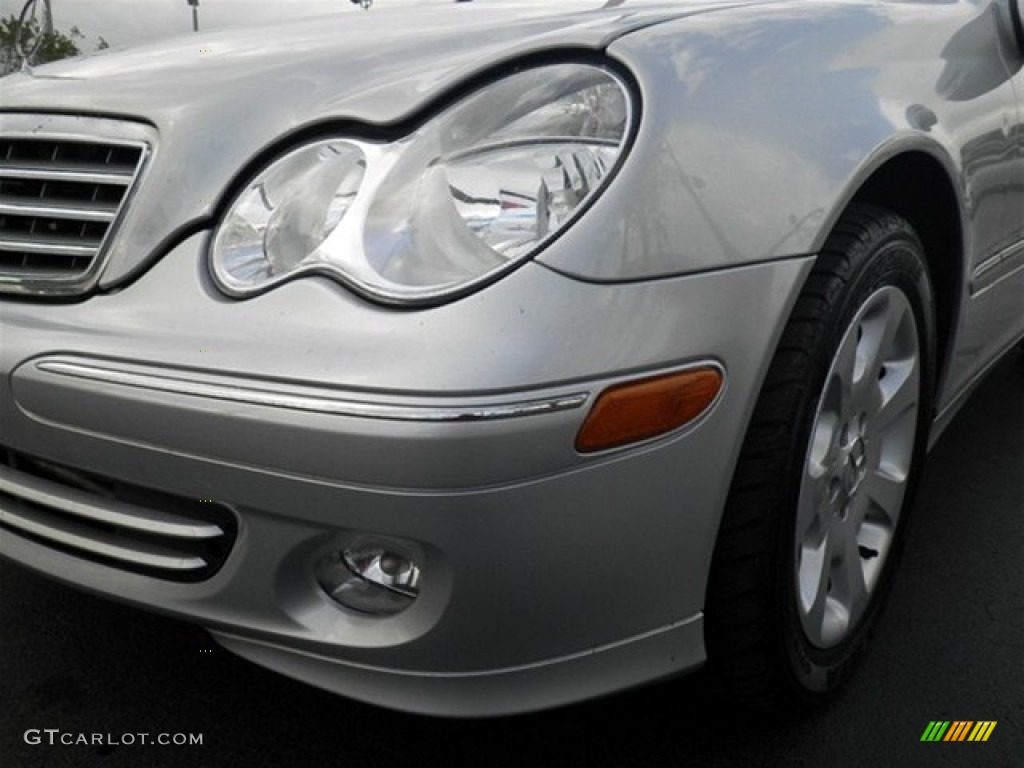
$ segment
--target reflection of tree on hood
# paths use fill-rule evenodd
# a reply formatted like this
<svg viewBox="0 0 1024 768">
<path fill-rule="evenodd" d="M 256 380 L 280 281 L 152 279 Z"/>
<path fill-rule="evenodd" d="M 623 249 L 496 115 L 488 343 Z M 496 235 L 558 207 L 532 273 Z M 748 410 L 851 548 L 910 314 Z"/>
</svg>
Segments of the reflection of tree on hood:
<svg viewBox="0 0 1024 768">
<path fill-rule="evenodd" d="M 86 38 L 75 25 L 65 34 L 52 28 L 52 18 L 46 12 L 42 24 L 35 17 L 27 17 L 19 32 L 18 16 L 13 15 L 0 19 L 0 75 L 8 74 L 18 69 L 21 65 L 17 42 L 21 42 L 21 49 L 27 53 L 35 47 L 35 51 L 31 53 L 29 64 L 38 65 L 77 55 L 82 52 L 79 46 Z M 106 41 L 100 36 L 96 48 L 100 51 L 109 47 Z"/>
<path fill-rule="evenodd" d="M 942 53 L 946 65 L 936 86 L 939 94 L 952 101 L 968 101 L 979 97 L 1005 84 L 1020 68 L 1020 64 L 1016 62 L 1012 72 L 1007 70 L 1007 65 L 997 46 L 992 45 L 993 32 L 999 33 L 999 21 L 993 14 L 985 13 L 962 27 L 949 41 Z"/>
<path fill-rule="evenodd" d="M 76 27 L 71 28 L 70 35 L 65 35 L 57 31 L 49 32 L 41 32 L 39 23 L 33 18 L 22 25 L 19 37 L 17 16 L 12 15 L 0 20 L 0 73 L 6 74 L 15 70 L 21 65 L 16 43 L 20 39 L 22 50 L 29 52 L 36 44 L 35 40 L 39 40 L 38 46 L 30 58 L 29 64 L 41 64 L 80 54 L 80 50 L 76 42 L 84 37 Z"/>
</svg>

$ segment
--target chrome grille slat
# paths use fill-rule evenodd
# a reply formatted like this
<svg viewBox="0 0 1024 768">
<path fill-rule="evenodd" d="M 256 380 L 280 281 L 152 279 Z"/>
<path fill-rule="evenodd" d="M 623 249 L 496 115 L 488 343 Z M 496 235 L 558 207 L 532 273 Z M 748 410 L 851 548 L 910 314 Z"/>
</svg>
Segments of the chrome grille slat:
<svg viewBox="0 0 1024 768">
<path fill-rule="evenodd" d="M 28 195 L 14 196 L 0 194 L 0 206 L 15 207 L 38 207 L 56 211 L 66 211 L 71 210 L 82 213 L 83 221 L 87 215 L 103 216 L 107 220 L 112 220 L 116 215 L 118 208 L 116 203 L 91 199 L 91 195 L 81 195 L 77 198 L 68 196 L 55 195 L 51 192 L 45 197 L 46 203 L 36 202 L 43 199 L 40 195 Z"/>
<path fill-rule="evenodd" d="M 208 563 L 202 558 L 182 555 L 171 550 L 149 544 L 136 543 L 131 547 L 122 546 L 115 536 L 95 532 L 83 526 L 63 521 L 59 525 L 54 523 L 55 517 L 44 512 L 27 507 L 17 511 L 7 508 L 0 498 L 0 522 L 11 527 L 61 545 L 102 557 L 155 569 L 174 571 L 193 571 L 207 567 Z"/>
<path fill-rule="evenodd" d="M 0 216 L 7 214 L 28 217 L 39 217 L 85 221 L 90 222 L 112 222 L 117 211 L 108 209 L 99 209 L 77 208 L 69 206 L 48 206 L 6 202 L 0 197 Z"/>
<path fill-rule="evenodd" d="M 122 172 L 94 172 L 64 169 L 37 169 L 22 167 L 6 167 L 0 164 L 0 179 L 15 179 L 70 182 L 88 184 L 109 184 L 121 186 L 128 186 L 133 178 L 133 174 Z"/>
<path fill-rule="evenodd" d="M 25 253 L 21 254 L 0 252 L 0 268 L 8 281 L 19 275 L 35 278 L 44 277 L 54 280 L 74 280 L 83 263 L 88 261 L 90 257 L 74 257 L 56 264 L 41 264 L 39 259 L 49 256 L 40 257 L 36 255 Z"/>
<path fill-rule="evenodd" d="M 206 500 L 190 499 L 129 484 L 9 450 L 0 446 L 0 535 L 18 535 L 73 556 L 165 580 L 195 582 L 209 578 L 223 565 L 234 543 L 237 532 L 236 516 L 222 504 Z"/>
<path fill-rule="evenodd" d="M 32 502 L 41 506 L 55 508 L 65 513 L 108 524 L 148 533 L 160 534 L 174 538 L 198 539 L 213 538 L 225 534 L 221 528 L 213 524 L 201 525 L 184 517 L 111 500 L 101 505 L 92 501 L 92 495 L 86 491 L 66 487 L 58 483 L 27 475 L 17 473 L 0 465 L 0 493 L 6 493 Z"/>
<path fill-rule="evenodd" d="M 0 291 L 67 294 L 86 291 L 98 279 L 104 254 L 148 153 L 148 145 L 138 141 L 34 133 L 30 134 L 0 135 Z"/>
<path fill-rule="evenodd" d="M 93 256 L 97 253 L 99 244 L 85 245 L 77 245 L 52 239 L 24 240 L 17 240 L 0 237 L 0 251 L 17 252 L 33 254 L 51 254 L 57 256 Z"/>
</svg>

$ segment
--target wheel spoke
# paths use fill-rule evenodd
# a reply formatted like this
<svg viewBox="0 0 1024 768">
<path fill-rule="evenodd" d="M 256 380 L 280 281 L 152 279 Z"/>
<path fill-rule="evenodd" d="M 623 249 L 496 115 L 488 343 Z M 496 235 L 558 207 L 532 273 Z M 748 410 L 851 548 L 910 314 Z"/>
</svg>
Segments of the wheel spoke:
<svg viewBox="0 0 1024 768">
<path fill-rule="evenodd" d="M 847 606 L 830 594 L 825 600 L 820 635 L 821 643 L 825 645 L 831 645 L 841 640 L 850 625 L 850 616 Z"/>
<path fill-rule="evenodd" d="M 874 422 L 875 431 L 884 432 L 910 410 L 916 411 L 919 400 L 919 376 L 916 358 L 887 362 L 884 377 L 879 383 L 879 387 L 881 396 Z"/>
<path fill-rule="evenodd" d="M 879 512 L 894 525 L 899 516 L 906 490 L 905 477 L 893 477 L 882 470 L 877 469 L 869 472 L 862 486 L 862 492 L 871 503 L 873 510 Z"/>
<path fill-rule="evenodd" d="M 864 568 L 856 529 L 852 526 L 844 526 L 842 540 L 842 554 L 840 559 L 841 567 L 842 594 L 838 599 L 844 604 L 847 609 L 851 622 L 856 622 L 865 609 L 868 598 L 868 593 L 864 578 Z"/>
<path fill-rule="evenodd" d="M 851 411 L 871 413 L 877 409 L 880 398 L 878 386 L 878 373 L 883 364 L 883 357 L 890 329 L 888 318 L 888 302 L 883 306 L 874 307 L 855 325 L 857 337 L 856 348 L 856 357 L 857 361 L 855 378 L 852 384 L 852 394 Z"/>
<path fill-rule="evenodd" d="M 858 545 L 864 574 L 864 582 L 869 593 L 874 589 L 889 549 L 894 523 L 890 524 L 880 521 L 867 520 L 860 526 L 857 536 Z"/>
<path fill-rule="evenodd" d="M 799 579 L 801 607 L 804 611 L 804 628 L 812 638 L 820 639 L 825 618 L 830 580 L 831 561 L 830 550 L 830 538 L 826 535 L 816 549 L 802 549 L 799 571 Z"/>
<path fill-rule="evenodd" d="M 807 463 L 807 475 L 812 478 L 819 478 L 825 475 L 834 460 L 838 440 L 839 416 L 833 411 L 823 409 L 819 414 L 812 430 L 811 443 Z"/>
<path fill-rule="evenodd" d="M 865 329 L 863 340 L 863 356 L 865 360 L 864 377 L 869 380 L 876 381 L 880 378 L 880 373 L 888 358 L 892 352 L 894 341 L 902 326 L 904 315 L 903 309 L 886 295 L 882 297 L 877 307 L 873 308 L 862 325 Z"/>
<path fill-rule="evenodd" d="M 823 516 L 828 514 L 830 497 L 830 477 L 827 473 L 816 477 L 807 472 L 800 489 L 800 498 L 797 511 L 796 530 L 798 540 L 802 546 L 815 546 L 823 539 L 826 529 L 823 520 Z"/>
<path fill-rule="evenodd" d="M 858 342 L 855 329 L 851 329 L 843 340 L 834 360 L 829 382 L 829 386 L 837 388 L 839 396 L 837 411 L 840 418 L 848 417 L 854 407 L 855 387 L 859 375 Z"/>
</svg>

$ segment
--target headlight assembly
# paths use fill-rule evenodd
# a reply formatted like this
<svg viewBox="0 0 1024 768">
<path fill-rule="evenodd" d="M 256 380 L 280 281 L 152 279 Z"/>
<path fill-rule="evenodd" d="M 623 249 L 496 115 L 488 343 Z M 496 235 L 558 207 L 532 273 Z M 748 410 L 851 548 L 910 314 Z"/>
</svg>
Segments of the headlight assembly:
<svg viewBox="0 0 1024 768">
<path fill-rule="evenodd" d="M 622 157 L 632 121 L 631 94 L 617 76 L 594 65 L 567 63 L 524 70 L 482 88 L 431 119 L 412 135 L 387 144 L 341 137 L 319 139 L 293 149 L 264 168 L 236 196 L 218 227 L 211 245 L 212 272 L 219 286 L 231 296 L 248 296 L 301 274 L 326 274 L 371 299 L 401 305 L 435 303 L 466 292 L 527 260 L 569 224 L 601 189 Z"/>
</svg>

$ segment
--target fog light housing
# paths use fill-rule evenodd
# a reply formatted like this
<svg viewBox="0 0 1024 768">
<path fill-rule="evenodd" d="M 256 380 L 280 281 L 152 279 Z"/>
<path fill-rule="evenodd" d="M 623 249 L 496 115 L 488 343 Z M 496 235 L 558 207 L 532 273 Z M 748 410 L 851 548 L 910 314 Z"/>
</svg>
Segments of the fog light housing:
<svg viewBox="0 0 1024 768">
<path fill-rule="evenodd" d="M 353 611 L 376 616 L 392 616 L 409 608 L 418 596 L 421 576 L 421 569 L 411 557 L 395 548 L 384 544 L 370 543 L 355 545 L 340 551 L 334 551 L 322 558 L 315 569 L 316 581 L 332 600 Z"/>
</svg>

